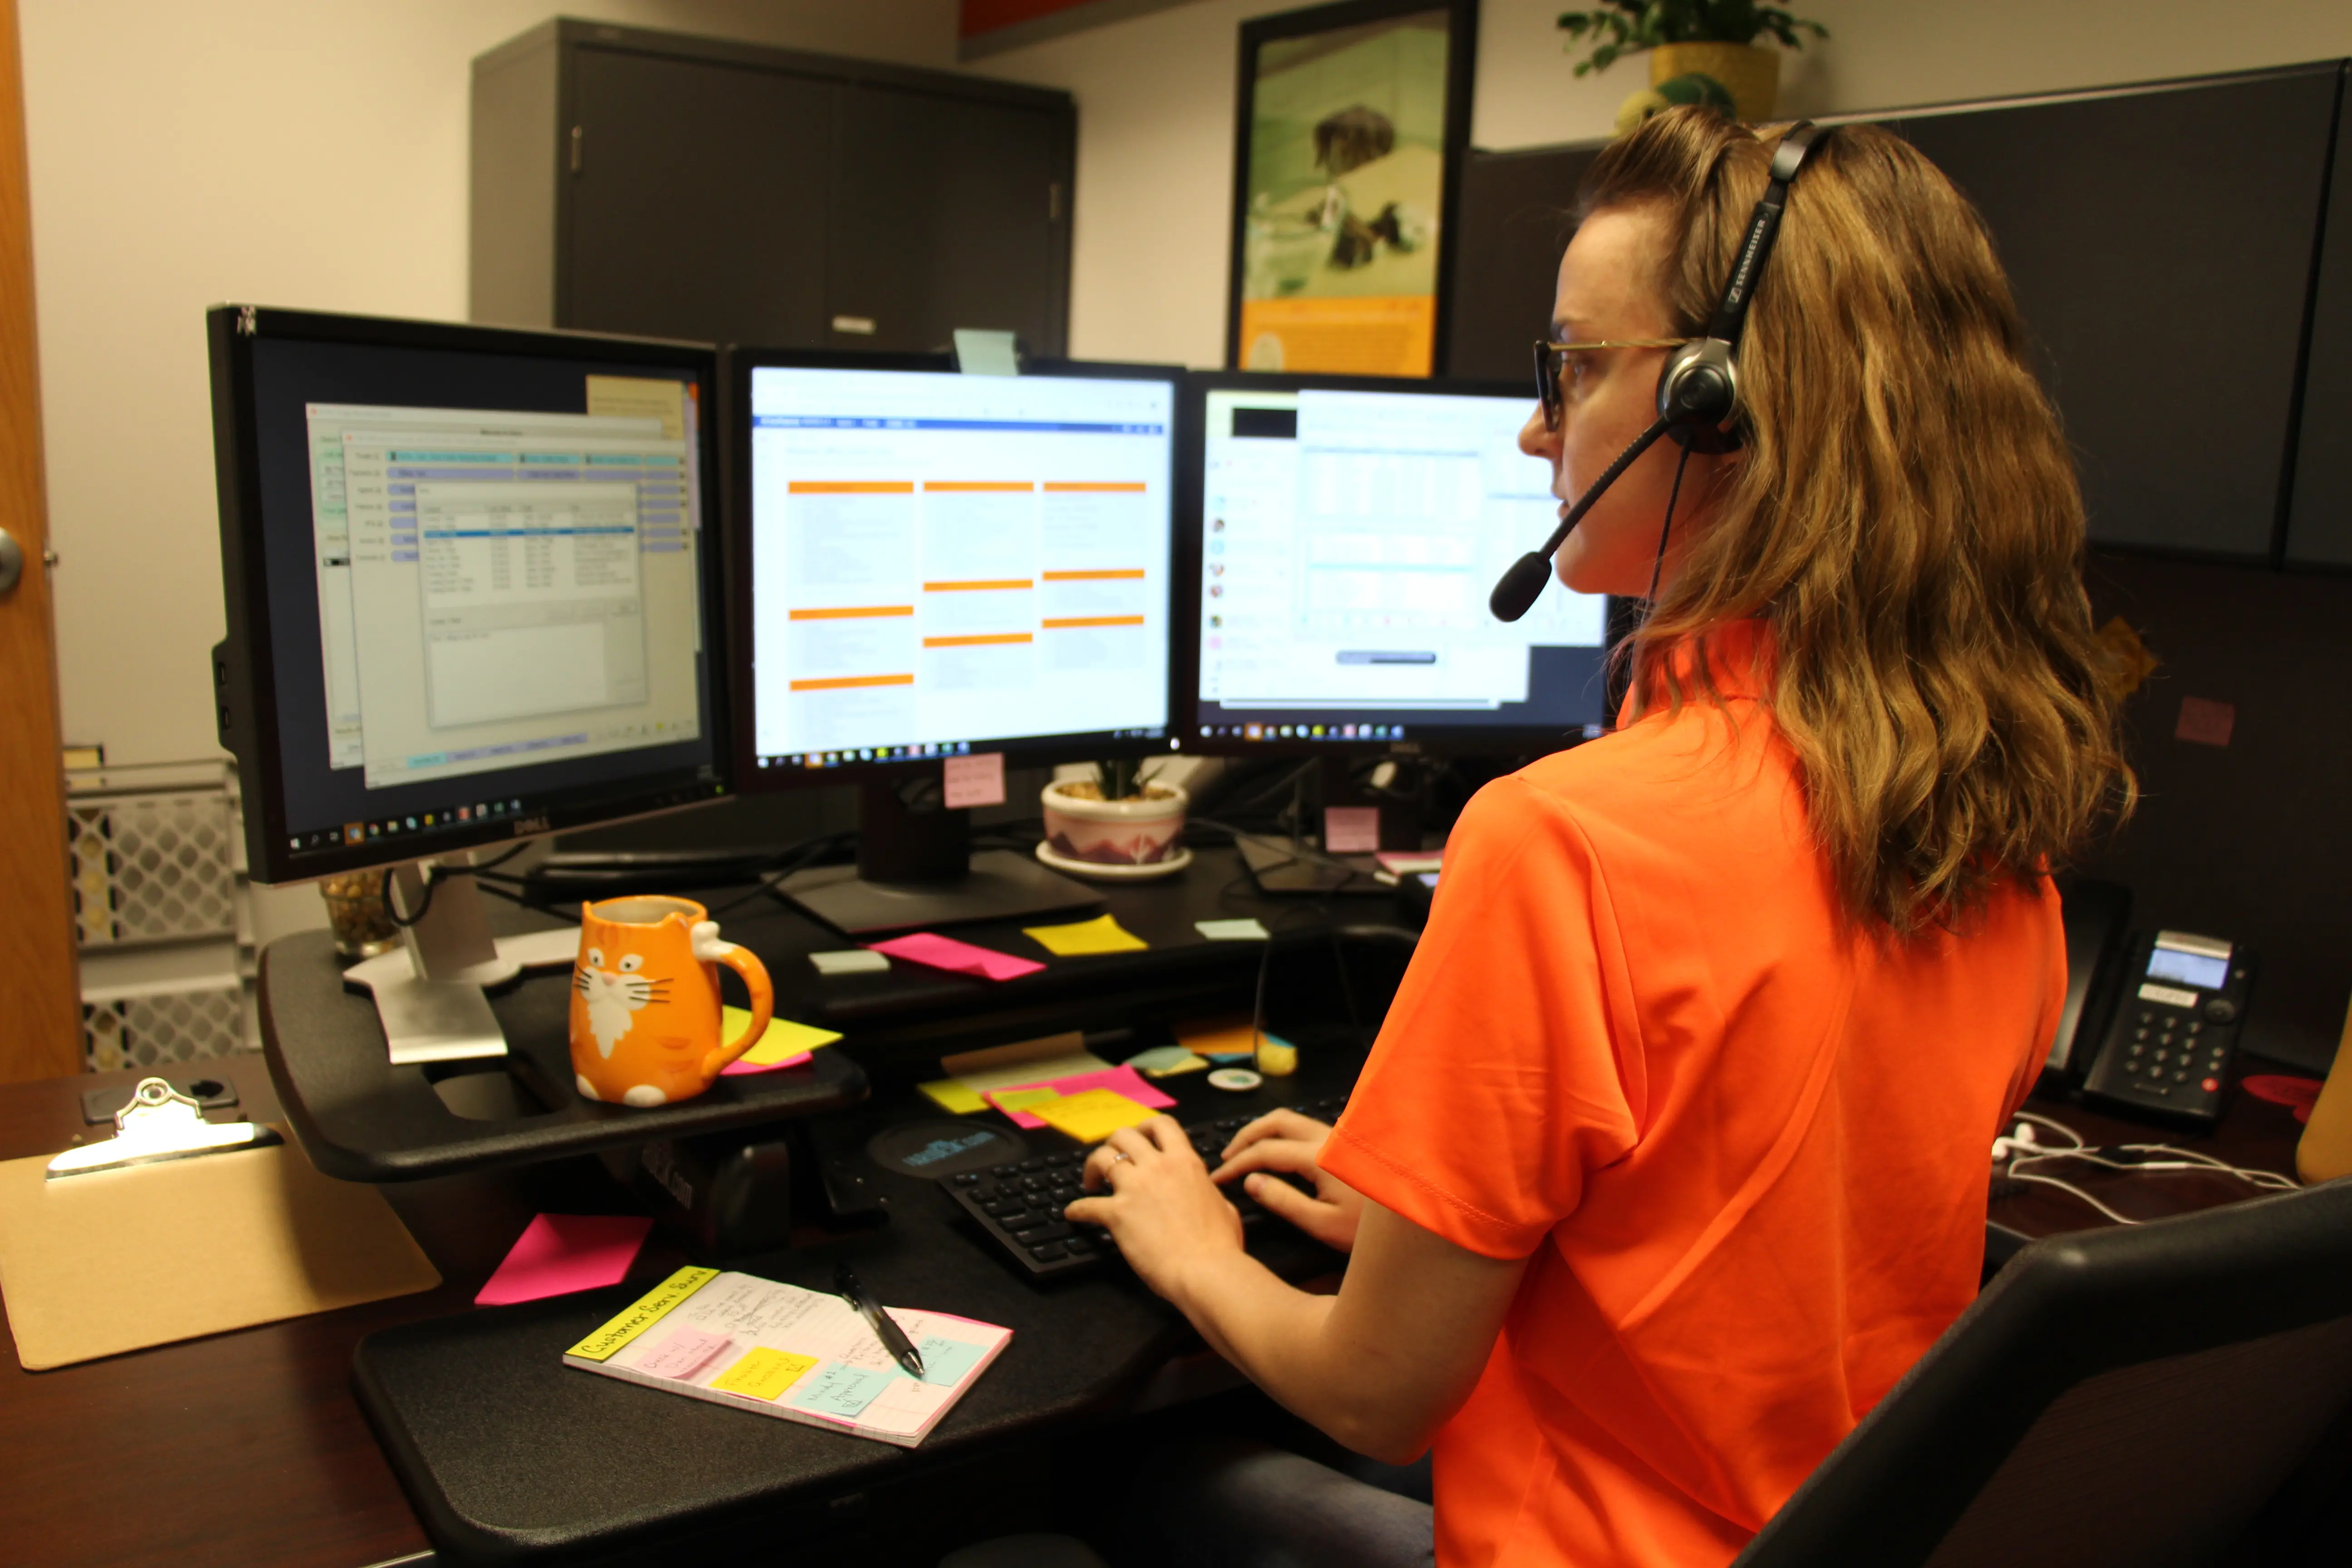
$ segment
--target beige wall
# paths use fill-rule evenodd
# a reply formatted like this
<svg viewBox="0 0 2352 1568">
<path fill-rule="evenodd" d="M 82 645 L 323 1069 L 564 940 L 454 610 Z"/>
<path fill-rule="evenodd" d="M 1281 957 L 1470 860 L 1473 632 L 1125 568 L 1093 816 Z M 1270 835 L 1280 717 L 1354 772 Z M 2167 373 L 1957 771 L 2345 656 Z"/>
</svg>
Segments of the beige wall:
<svg viewBox="0 0 2352 1568">
<path fill-rule="evenodd" d="M 216 755 L 208 700 L 207 650 L 223 632 L 203 309 L 223 300 L 462 321 L 467 308 L 467 93 L 471 57 L 558 13 L 934 67 L 954 65 L 956 0 L 21 0 L 49 505 L 60 566 L 57 604 L 66 739 L 105 742 L 112 760 L 130 762 Z"/>
<path fill-rule="evenodd" d="M 1213 364 L 1221 362 L 1229 239 L 1236 26 L 1247 17 L 1298 8 L 1294 2 L 1204 1 L 986 58 L 978 69 L 1075 92 L 1081 125 L 1075 215 L 1072 351 L 1080 355 Z M 2344 0 L 2298 0 L 2221 10 L 2168 0 L 1984 0 L 1963 6 L 1919 0 L 1791 0 L 1790 9 L 1828 24 L 1834 37 L 1789 60 L 1783 69 L 1783 109 L 1802 114 L 1846 111 L 2157 79 L 2352 55 L 2352 5 Z M 1554 24 L 1566 0 L 1483 0 L 1474 115 L 1473 143 L 1488 149 L 1529 146 L 1608 134 L 1617 103 L 1647 81 L 1640 58 L 1579 79 Z"/>
<path fill-rule="evenodd" d="M 59 552 L 58 634 L 68 739 L 103 742 L 121 762 L 199 756 L 214 752 L 205 654 L 222 631 L 202 308 L 221 300 L 450 319 L 465 314 L 467 61 L 559 9 L 567 14 L 935 66 L 955 62 L 953 0 L 21 0 L 51 513 Z M 1293 0 L 1195 2 L 988 59 L 982 69 L 1076 91 L 1081 110 L 1072 343 L 1084 355 L 1217 362 L 1224 303 L 1235 28 L 1244 17 L 1294 7 Z M 2344 0 L 2289 0 L 2230 10 L 2116 0 L 1929 5 L 1919 0 L 1811 0 L 1838 37 L 1789 72 L 1788 107 L 1805 111 L 1862 109 L 2352 55 L 2352 6 Z M 1639 61 L 1578 81 L 1551 23 L 1566 0 L 1485 0 L 1474 138 L 1482 146 L 1528 145 L 1605 133 L 1615 104 L 1642 80 Z"/>
</svg>

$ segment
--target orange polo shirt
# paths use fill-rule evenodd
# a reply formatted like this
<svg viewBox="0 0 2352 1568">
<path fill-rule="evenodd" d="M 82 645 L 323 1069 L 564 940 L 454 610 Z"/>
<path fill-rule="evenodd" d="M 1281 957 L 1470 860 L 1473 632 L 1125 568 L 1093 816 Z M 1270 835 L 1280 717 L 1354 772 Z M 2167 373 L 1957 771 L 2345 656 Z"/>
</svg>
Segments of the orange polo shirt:
<svg viewBox="0 0 2352 1568">
<path fill-rule="evenodd" d="M 2001 891 L 1965 932 L 1894 945 L 1843 926 L 1823 857 L 1811 839 L 1795 766 L 1761 701 L 1766 635 L 1741 622 L 1709 642 L 1725 710 L 1701 700 L 1532 765 L 1478 792 L 1454 829 L 1432 919 L 1323 1163 L 1401 1215 L 1479 1255 L 1532 1258 L 1480 1384 L 1435 1440 L 1437 1561 L 1445 1568 L 1720 1564 L 1731 1557 L 1973 1298 L 1980 1268 L 1992 1140 L 2031 1085 L 2064 995 L 2064 954 L 2058 900 L 2047 885 Z"/>
</svg>

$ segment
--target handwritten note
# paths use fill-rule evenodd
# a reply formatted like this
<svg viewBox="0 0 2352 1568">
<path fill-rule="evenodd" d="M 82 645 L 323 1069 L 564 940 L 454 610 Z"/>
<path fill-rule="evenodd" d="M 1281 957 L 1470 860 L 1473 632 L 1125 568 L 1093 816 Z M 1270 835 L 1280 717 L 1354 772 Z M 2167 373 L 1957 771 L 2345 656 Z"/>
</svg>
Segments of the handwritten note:
<svg viewBox="0 0 2352 1568">
<path fill-rule="evenodd" d="M 1379 850 L 1379 809 L 1375 806 L 1331 806 L 1325 809 L 1325 848 L 1330 854 L 1368 853 Z"/>
<path fill-rule="evenodd" d="M 819 1363 L 814 1358 L 761 1346 L 751 1351 L 709 1384 L 711 1388 L 760 1400 L 773 1401 L 796 1384 Z M 797 1395 L 792 1403 L 798 1405 L 802 1402 Z"/>
<path fill-rule="evenodd" d="M 1004 760 L 1002 752 L 947 758 L 943 765 L 943 803 L 949 810 L 999 805 L 1005 801 Z"/>
<path fill-rule="evenodd" d="M 837 1362 L 824 1363 L 803 1380 L 786 1403 L 794 1407 L 845 1419 L 853 1419 L 900 1374 L 895 1372 L 862 1368 Z"/>
<path fill-rule="evenodd" d="M 918 932 L 869 945 L 875 952 L 935 968 L 1002 982 L 1044 970 L 1045 964 L 929 932 Z"/>
<path fill-rule="evenodd" d="M 1124 929 L 1113 915 L 1106 914 L 1090 921 L 1046 927 L 1024 928 L 1024 933 L 1056 956 L 1075 956 L 1148 950 L 1149 944 Z"/>
<path fill-rule="evenodd" d="M 1102 1089 L 1060 1098 L 1039 1105 L 1035 1112 L 1046 1124 L 1082 1142 L 1098 1142 L 1121 1128 L 1137 1125 L 1151 1119 L 1155 1111 L 1113 1090 Z"/>
<path fill-rule="evenodd" d="M 679 1380 L 688 1380 L 733 1342 L 728 1335 L 710 1333 L 690 1327 L 680 1327 L 635 1363 L 634 1370 L 649 1374 Z"/>
<path fill-rule="evenodd" d="M 920 1339 L 916 1346 L 924 1364 L 923 1382 L 939 1386 L 952 1386 L 965 1375 L 984 1352 L 984 1346 L 930 1334 Z"/>
</svg>

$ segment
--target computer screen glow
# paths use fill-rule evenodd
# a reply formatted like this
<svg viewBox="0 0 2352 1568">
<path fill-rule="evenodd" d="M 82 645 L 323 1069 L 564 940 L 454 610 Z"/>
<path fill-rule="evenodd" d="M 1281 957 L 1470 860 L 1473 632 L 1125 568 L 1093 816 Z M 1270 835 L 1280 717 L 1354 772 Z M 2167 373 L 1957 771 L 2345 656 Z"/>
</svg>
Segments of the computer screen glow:
<svg viewBox="0 0 2352 1568">
<path fill-rule="evenodd" d="M 750 373 L 753 744 L 761 766 L 807 767 L 969 752 L 979 742 L 1060 735 L 1154 737 L 1166 733 L 1173 387 L 1167 381 L 961 375 L 937 373 L 761 366 Z"/>
</svg>

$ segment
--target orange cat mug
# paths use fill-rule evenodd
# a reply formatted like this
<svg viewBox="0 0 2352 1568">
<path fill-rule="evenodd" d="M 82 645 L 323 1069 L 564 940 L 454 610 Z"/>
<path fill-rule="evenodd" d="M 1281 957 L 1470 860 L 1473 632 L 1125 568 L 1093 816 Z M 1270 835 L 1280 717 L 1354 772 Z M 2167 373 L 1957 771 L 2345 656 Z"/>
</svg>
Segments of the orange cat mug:
<svg viewBox="0 0 2352 1568">
<path fill-rule="evenodd" d="M 720 1071 L 761 1039 L 772 1017 L 773 990 L 764 965 L 745 949 L 719 939 L 717 926 L 701 905 L 678 897 L 614 898 L 583 906 L 582 935 L 570 1005 L 570 1043 L 577 1091 L 585 1100 L 645 1108 L 691 1099 L 708 1090 Z M 751 1019 L 740 1039 L 722 1043 L 719 964 L 736 970 L 750 994 Z"/>
</svg>

